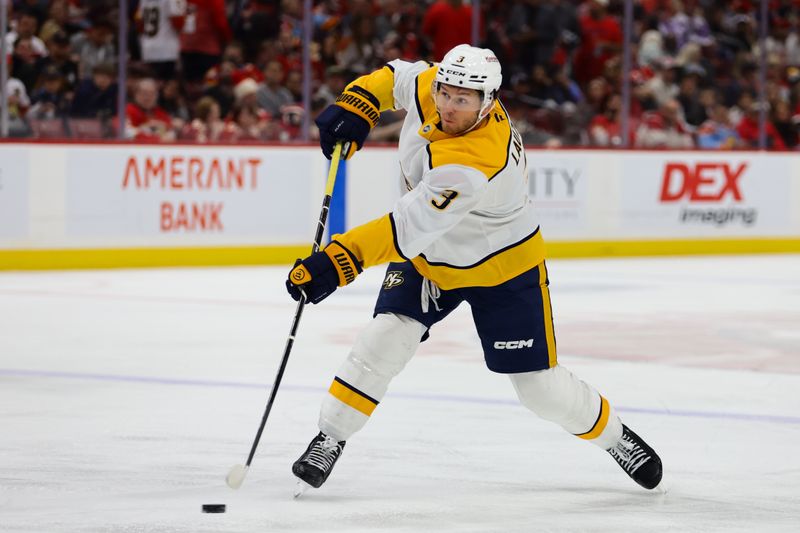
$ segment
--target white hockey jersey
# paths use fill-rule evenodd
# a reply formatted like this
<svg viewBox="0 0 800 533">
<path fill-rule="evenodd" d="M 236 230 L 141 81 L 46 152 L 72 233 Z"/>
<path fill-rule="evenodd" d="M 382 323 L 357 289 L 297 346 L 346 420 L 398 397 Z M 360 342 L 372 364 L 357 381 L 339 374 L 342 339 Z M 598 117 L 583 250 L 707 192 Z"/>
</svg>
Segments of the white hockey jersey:
<svg viewBox="0 0 800 533">
<path fill-rule="evenodd" d="M 141 0 L 137 15 L 141 17 L 142 29 L 140 37 L 142 60 L 146 62 L 154 62 L 175 61 L 179 58 L 180 46 L 179 34 L 171 22 L 171 17 L 184 17 L 187 12 L 187 5 L 186 0 Z"/>
<path fill-rule="evenodd" d="M 466 134 L 453 136 L 443 132 L 438 126 L 439 120 L 431 92 L 437 67 L 427 62 L 410 63 L 396 59 L 381 69 L 351 83 L 370 93 L 380 102 L 381 110 L 402 108 L 408 111 L 401 131 L 399 144 L 400 182 L 407 191 L 397 202 L 390 213 L 333 238 L 352 251 L 365 268 L 384 262 L 410 260 L 421 274 L 444 289 L 472 286 L 494 286 L 509 280 L 539 264 L 544 258 L 544 246 L 534 208 L 528 197 L 526 159 L 521 137 L 515 130 L 504 108 L 497 100 L 486 121 Z"/>
</svg>

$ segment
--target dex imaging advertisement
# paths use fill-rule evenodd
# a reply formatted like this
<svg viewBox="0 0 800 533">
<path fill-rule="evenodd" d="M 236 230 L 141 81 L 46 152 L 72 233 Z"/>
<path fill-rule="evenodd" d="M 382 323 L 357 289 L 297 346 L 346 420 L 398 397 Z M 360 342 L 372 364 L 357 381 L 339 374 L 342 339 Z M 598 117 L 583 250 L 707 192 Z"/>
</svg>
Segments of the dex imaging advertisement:
<svg viewBox="0 0 800 533">
<path fill-rule="evenodd" d="M 623 160 L 620 200 L 620 230 L 630 235 L 665 235 L 679 237 L 753 236 L 791 234 L 791 168 L 789 158 L 760 156 L 756 154 L 705 154 L 701 152 L 664 154 L 631 154 Z"/>
</svg>

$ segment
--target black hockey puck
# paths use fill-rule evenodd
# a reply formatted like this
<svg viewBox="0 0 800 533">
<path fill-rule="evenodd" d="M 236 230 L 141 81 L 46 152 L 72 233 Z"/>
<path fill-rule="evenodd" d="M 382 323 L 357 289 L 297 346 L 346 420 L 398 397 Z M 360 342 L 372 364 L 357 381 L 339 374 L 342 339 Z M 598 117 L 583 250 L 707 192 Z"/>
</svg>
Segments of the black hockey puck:
<svg viewBox="0 0 800 533">
<path fill-rule="evenodd" d="M 226 513 L 226 504 L 202 504 L 202 513 Z"/>
</svg>

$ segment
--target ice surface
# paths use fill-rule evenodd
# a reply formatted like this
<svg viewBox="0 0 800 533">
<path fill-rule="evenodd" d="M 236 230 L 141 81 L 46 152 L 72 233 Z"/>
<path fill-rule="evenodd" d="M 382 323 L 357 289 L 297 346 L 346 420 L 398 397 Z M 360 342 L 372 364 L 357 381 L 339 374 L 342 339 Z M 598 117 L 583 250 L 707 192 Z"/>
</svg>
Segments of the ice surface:
<svg viewBox="0 0 800 533">
<path fill-rule="evenodd" d="M 755 256 L 741 257 L 550 261 L 549 268 L 560 361 L 614 402 L 626 422 L 659 451 L 664 462 L 667 494 L 648 492 L 633 484 L 606 453 L 539 419 L 518 405 L 507 377 L 487 372 L 465 305 L 437 327 L 387 395 L 364 430 L 352 438 L 327 485 L 296 500 L 290 466 L 315 434 L 319 403 L 357 331 L 368 322 L 383 270 L 373 269 L 323 303 L 307 307 L 283 383 L 248 477 L 238 492 L 226 487 L 224 478 L 231 465 L 245 461 L 281 357 L 295 307 L 282 288 L 286 268 L 168 269 L 22 273 L 0 273 L 0 532 L 259 532 L 276 531 L 409 532 L 612 531 L 799 531 L 800 520 L 800 256 Z M 226 503 L 226 514 L 201 514 L 203 503 Z"/>
</svg>

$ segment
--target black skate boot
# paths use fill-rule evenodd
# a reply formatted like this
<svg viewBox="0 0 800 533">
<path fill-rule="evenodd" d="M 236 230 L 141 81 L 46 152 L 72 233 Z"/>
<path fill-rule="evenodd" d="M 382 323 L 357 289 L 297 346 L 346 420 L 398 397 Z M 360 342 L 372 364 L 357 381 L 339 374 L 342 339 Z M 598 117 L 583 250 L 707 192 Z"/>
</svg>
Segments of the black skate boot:
<svg viewBox="0 0 800 533">
<path fill-rule="evenodd" d="M 333 438 L 320 432 L 311 442 L 304 454 L 292 465 L 292 471 L 295 476 L 312 487 L 319 488 L 327 479 L 332 469 L 342 452 L 346 441 L 337 441 Z"/>
<path fill-rule="evenodd" d="M 653 489 L 659 484 L 662 478 L 662 463 L 656 452 L 635 433 L 623 424 L 623 435 L 613 448 L 607 450 L 628 475 L 641 486 L 647 489 Z"/>
</svg>

